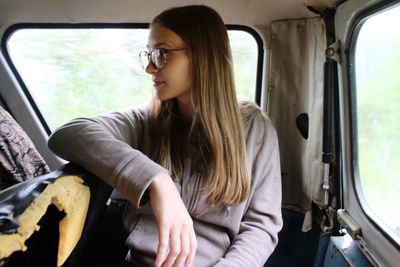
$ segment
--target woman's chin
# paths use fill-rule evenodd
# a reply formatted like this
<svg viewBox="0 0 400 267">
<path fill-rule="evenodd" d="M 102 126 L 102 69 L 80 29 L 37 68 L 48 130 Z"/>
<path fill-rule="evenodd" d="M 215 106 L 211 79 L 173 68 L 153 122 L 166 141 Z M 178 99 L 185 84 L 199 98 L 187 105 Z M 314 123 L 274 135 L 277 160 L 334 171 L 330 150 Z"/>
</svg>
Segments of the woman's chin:
<svg viewBox="0 0 400 267">
<path fill-rule="evenodd" d="M 169 100 L 173 98 L 174 97 L 171 97 L 165 94 L 159 94 L 156 90 L 156 96 L 158 100 L 163 101 Z"/>
</svg>

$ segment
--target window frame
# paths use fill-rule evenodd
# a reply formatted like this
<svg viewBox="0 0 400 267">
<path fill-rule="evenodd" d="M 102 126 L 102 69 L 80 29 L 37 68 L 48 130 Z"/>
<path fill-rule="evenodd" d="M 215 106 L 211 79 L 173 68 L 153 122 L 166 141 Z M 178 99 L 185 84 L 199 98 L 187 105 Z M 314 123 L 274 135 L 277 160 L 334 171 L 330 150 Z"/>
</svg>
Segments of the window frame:
<svg viewBox="0 0 400 267">
<path fill-rule="evenodd" d="M 350 31 L 350 36 L 348 44 L 345 49 L 349 55 L 347 64 L 348 72 L 350 107 L 351 113 L 350 124 L 352 144 L 351 146 L 352 166 L 352 177 L 351 181 L 355 190 L 357 200 L 358 200 L 360 208 L 371 224 L 375 226 L 383 236 L 390 240 L 393 245 L 400 249 L 400 237 L 395 236 L 390 228 L 383 224 L 379 224 L 380 218 L 369 209 L 363 193 L 359 168 L 359 150 L 357 105 L 357 100 L 356 69 L 355 53 L 358 37 L 361 29 L 366 21 L 371 17 L 396 6 L 400 6 L 400 4 L 395 1 L 387 1 L 367 8 L 361 12 L 355 17 L 353 25 Z"/>
<path fill-rule="evenodd" d="M 5 30 L 1 43 L 1 49 L 5 59 L 13 75 L 16 79 L 40 123 L 48 136 L 52 132 L 44 116 L 35 101 L 13 62 L 7 48 L 7 44 L 9 39 L 16 31 L 26 29 L 149 29 L 149 23 L 19 23 L 12 25 Z M 255 97 L 254 101 L 260 106 L 261 100 L 263 69 L 264 51 L 263 41 L 260 35 L 251 27 L 243 25 L 231 24 L 227 24 L 226 27 L 228 31 L 230 30 L 245 31 L 253 37 L 257 45 L 257 51 L 258 55 L 256 69 L 257 67 L 255 90 Z"/>
</svg>

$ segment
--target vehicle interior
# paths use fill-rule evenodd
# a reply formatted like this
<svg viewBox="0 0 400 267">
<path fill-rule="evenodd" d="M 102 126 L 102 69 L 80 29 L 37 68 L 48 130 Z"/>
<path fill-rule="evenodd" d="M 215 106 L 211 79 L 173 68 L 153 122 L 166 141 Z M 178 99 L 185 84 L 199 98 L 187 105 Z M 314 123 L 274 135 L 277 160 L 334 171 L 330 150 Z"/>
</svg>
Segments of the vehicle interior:
<svg viewBox="0 0 400 267">
<path fill-rule="evenodd" d="M 81 167 L 60 159 L 47 148 L 47 140 L 53 130 L 74 118 L 91 116 L 146 103 L 152 94 L 151 78 L 140 68 L 138 53 L 146 47 L 149 22 L 160 12 L 171 7 L 193 4 L 207 5 L 215 9 L 226 23 L 231 43 L 236 87 L 238 98 L 256 102 L 271 120 L 278 134 L 282 174 L 282 213 L 284 221 L 277 247 L 264 266 L 400 266 L 400 136 L 400 74 L 400 27 L 400 0 L 185 0 L 117 0 L 58 1 L 50 0 L 0 0 L 0 94 L 1 122 L 0 231 L 0 266 L 122 266 L 127 249 L 124 245 L 125 234 L 121 221 L 125 200 L 121 194 Z M 50 197 L 40 203 L 40 214 L 36 216 L 24 238 L 10 239 L 23 223 L 20 216 L 46 189 Z M 62 186 L 74 188 L 73 194 L 64 197 L 57 189 L 49 186 L 59 181 Z M 59 241 L 68 245 L 59 248 Z"/>
</svg>

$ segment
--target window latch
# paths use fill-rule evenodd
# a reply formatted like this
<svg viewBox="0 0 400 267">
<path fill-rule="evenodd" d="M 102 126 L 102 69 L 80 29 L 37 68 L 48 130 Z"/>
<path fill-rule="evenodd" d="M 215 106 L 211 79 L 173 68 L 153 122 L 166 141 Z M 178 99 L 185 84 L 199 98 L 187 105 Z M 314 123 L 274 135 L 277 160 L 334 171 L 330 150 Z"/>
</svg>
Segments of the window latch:
<svg viewBox="0 0 400 267">
<path fill-rule="evenodd" d="M 346 229 L 347 233 L 351 236 L 353 240 L 360 240 L 362 235 L 360 226 L 355 222 L 353 218 L 349 215 L 347 211 L 343 209 L 339 209 L 337 212 L 337 217 L 340 224 Z"/>
</svg>

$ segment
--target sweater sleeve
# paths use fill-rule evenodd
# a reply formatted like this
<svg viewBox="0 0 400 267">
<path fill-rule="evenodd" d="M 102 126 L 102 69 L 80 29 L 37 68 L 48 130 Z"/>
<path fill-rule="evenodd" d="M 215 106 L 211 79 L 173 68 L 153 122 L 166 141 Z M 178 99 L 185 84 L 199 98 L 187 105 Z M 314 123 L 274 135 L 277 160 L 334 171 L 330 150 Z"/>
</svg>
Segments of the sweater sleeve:
<svg viewBox="0 0 400 267">
<path fill-rule="evenodd" d="M 259 267 L 263 265 L 273 251 L 278 241 L 278 233 L 282 227 L 281 202 L 281 179 L 280 162 L 278 141 L 276 133 L 271 123 L 264 115 L 260 113 L 255 118 L 252 124 L 251 130 L 247 139 L 248 147 L 250 141 L 250 148 L 247 155 L 252 158 L 252 172 L 251 170 L 252 181 L 251 190 L 248 201 L 248 206 L 240 224 L 239 231 L 224 257 L 219 260 L 214 266 L 221 267 L 238 267 L 242 266 L 253 267 Z"/>
<path fill-rule="evenodd" d="M 50 137 L 48 143 L 48 147 L 55 153 L 66 160 L 76 163 L 104 180 L 119 191 L 134 205 L 138 208 L 145 192 L 155 175 L 162 172 L 168 172 L 164 168 L 151 160 L 138 149 L 142 140 L 145 124 L 145 112 L 131 109 L 124 111 L 111 113 L 100 116 L 89 118 L 82 118 L 76 119 L 58 128 Z"/>
</svg>

